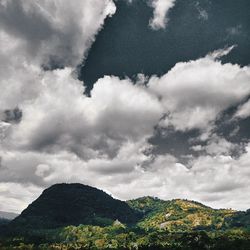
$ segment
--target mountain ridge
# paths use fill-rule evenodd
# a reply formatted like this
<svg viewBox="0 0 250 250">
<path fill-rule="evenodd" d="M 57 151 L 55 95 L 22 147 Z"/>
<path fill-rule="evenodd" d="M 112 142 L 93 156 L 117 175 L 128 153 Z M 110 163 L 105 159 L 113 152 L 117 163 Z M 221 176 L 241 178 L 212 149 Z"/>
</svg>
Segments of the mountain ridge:
<svg viewBox="0 0 250 250">
<path fill-rule="evenodd" d="M 63 183 L 54 185 L 43 191 L 41 195 L 24 210 L 19 216 L 9 223 L 4 222 L 0 227 L 0 249 L 121 249 L 148 249 L 187 250 L 246 250 L 250 243 L 250 209 L 245 212 L 228 209 L 214 209 L 195 201 L 176 199 L 164 201 L 156 197 L 146 196 L 124 202 L 113 198 L 102 190 L 78 183 L 70 184 Z"/>
<path fill-rule="evenodd" d="M 100 189 L 79 183 L 60 183 L 52 186 L 44 190 L 40 196 L 34 201 L 17 217 L 9 223 L 10 228 L 56 228 L 73 225 L 76 226 L 81 224 L 86 225 L 106 226 L 111 225 L 116 221 L 125 224 L 133 224 L 145 229 L 149 229 L 164 228 L 170 231 L 174 231 L 180 228 L 183 230 L 192 230 L 203 229 L 207 230 L 228 228 L 232 225 L 246 226 L 242 217 L 249 217 L 246 221 L 250 224 L 250 212 L 246 212 L 229 209 L 215 209 L 196 201 L 181 199 L 163 200 L 156 197 L 146 196 L 131 200 L 123 201 L 114 198 Z"/>
</svg>

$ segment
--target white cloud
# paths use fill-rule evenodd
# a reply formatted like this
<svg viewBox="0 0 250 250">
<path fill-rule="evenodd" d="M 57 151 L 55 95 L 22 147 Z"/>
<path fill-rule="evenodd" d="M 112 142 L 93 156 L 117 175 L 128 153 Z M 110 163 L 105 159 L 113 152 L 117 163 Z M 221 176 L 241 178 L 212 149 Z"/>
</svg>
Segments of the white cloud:
<svg viewBox="0 0 250 250">
<path fill-rule="evenodd" d="M 80 182 L 100 188 L 110 193 L 115 197 L 122 199 L 128 199 L 148 195 L 157 196 L 162 199 L 185 198 L 199 201 L 216 208 L 224 207 L 244 210 L 249 208 L 250 204 L 244 195 L 249 192 L 250 188 L 248 184 L 249 180 L 250 172 L 248 167 L 250 162 L 250 145 L 248 145 L 244 154 L 237 159 L 227 156 L 219 154 L 215 156 L 201 156 L 194 160 L 190 169 L 179 163 L 177 159 L 170 155 L 158 156 L 148 165 L 143 168 L 139 165 L 146 160 L 144 156 L 136 151 L 134 147 L 112 160 L 108 159 L 95 159 L 85 162 L 70 153 L 66 152 L 55 155 L 43 155 L 37 153 L 36 157 L 43 161 L 44 167 L 49 161 L 50 167 L 50 172 L 43 177 L 43 186 L 48 186 L 56 182 Z M 7 192 L 2 191 L 1 196 L 8 202 L 1 206 L 11 211 L 18 211 L 12 204 L 22 204 L 20 209 L 24 207 L 33 199 L 38 196 L 42 189 L 37 187 L 34 193 L 34 185 L 30 184 L 24 187 L 18 183 L 17 185 L 13 179 L 8 183 L 21 186 L 21 190 L 25 190 L 25 196 L 21 195 L 18 190 L 10 189 L 15 195 L 15 203 L 11 203 L 13 197 Z M 28 163 L 32 162 L 30 157 L 26 153 L 12 159 L 16 162 L 16 171 L 25 158 Z M 1 183 L 0 188 L 7 190 L 10 184 Z M 27 173 L 32 171 L 32 167 Z M 11 165 L 13 168 L 13 161 Z"/>
<path fill-rule="evenodd" d="M 12 0 L 8 1 L 1 1 L 0 6 L 0 55 L 1 59 L 0 64 L 0 86 L 1 90 L 0 97 L 0 113 L 4 110 L 13 108 L 28 100 L 36 98 L 41 90 L 41 77 L 44 73 L 40 66 L 42 65 L 47 67 L 54 66 L 69 66 L 73 68 L 82 61 L 93 41 L 97 32 L 102 27 L 105 17 L 112 15 L 115 11 L 115 4 L 110 0 L 93 0 L 79 1 L 75 0 L 71 1 L 55 0 L 51 1 L 47 0 L 41 1 L 23 0 L 17 1 Z"/>
<path fill-rule="evenodd" d="M 159 78 L 155 76 L 149 80 L 149 88 L 161 97 L 165 109 L 166 117 L 161 124 L 163 126 L 173 126 L 175 129 L 183 131 L 198 128 L 196 129 L 206 130 L 214 125 L 214 121 L 220 113 L 230 107 L 239 103 L 250 94 L 250 67 L 245 67 L 241 68 L 238 64 L 234 65 L 230 63 L 222 64 L 217 58 L 222 56 L 229 52 L 232 48 L 217 51 L 203 58 L 194 61 L 177 63 L 168 73 Z"/>
<path fill-rule="evenodd" d="M 112 156 L 117 152 L 122 145 L 128 141 L 138 142 L 146 139 L 153 134 L 154 127 L 158 122 L 162 114 L 162 108 L 159 100 L 142 85 L 135 86 L 130 80 L 121 80 L 115 77 L 105 77 L 101 79 L 95 84 L 90 97 L 81 94 L 84 89 L 81 82 L 73 78 L 71 73 L 71 69 L 67 68 L 63 70 L 58 70 L 44 73 L 39 81 L 41 82 L 39 95 L 34 99 L 27 101 L 20 106 L 23 112 L 22 122 L 11 128 L 8 135 L 3 142 L 4 147 L 31 150 L 42 150 L 48 152 L 56 152 L 62 150 L 69 150 L 74 152 L 79 156 L 85 158 L 94 157 L 99 153 Z"/>
<path fill-rule="evenodd" d="M 75 66 L 80 62 L 92 43 L 97 32 L 102 26 L 106 16 L 114 14 L 116 8 L 112 0 L 86 0 L 82 1 L 74 0 L 70 1 L 58 0 L 45 0 L 41 1 L 25 0 L 10 0 L 8 1 L 1 1 L 0 6 L 0 25 L 3 30 L 21 42 L 21 48 L 26 51 L 26 55 L 34 62 L 34 60 L 46 65 L 51 62 L 64 66 Z"/>
<path fill-rule="evenodd" d="M 171 156 L 158 156 L 148 169 L 143 172 L 139 171 L 134 173 L 134 178 L 125 184 L 121 182 L 115 187 L 110 187 L 109 190 L 118 197 L 126 199 L 147 195 L 156 196 L 165 199 L 181 198 L 195 200 L 199 201 L 216 208 L 231 208 L 245 210 L 250 207 L 250 202 L 246 198 L 245 194 L 250 191 L 249 182 L 250 172 L 248 166 L 250 162 L 250 148 L 248 144 L 247 151 L 241 157 L 237 159 L 219 154 L 215 156 L 201 156 L 195 159 L 192 164 L 192 168 L 188 169 Z"/>
<path fill-rule="evenodd" d="M 7 211 L 17 213 L 19 213 L 24 209 L 36 198 L 41 194 L 42 190 L 43 189 L 39 188 L 35 185 L 23 185 L 23 184 L 7 182 L 8 183 L 0 183 L 0 210 L 3 211 Z"/>
<path fill-rule="evenodd" d="M 235 115 L 236 118 L 239 118 L 244 119 L 249 117 L 250 115 L 250 100 L 248 101 L 242 105 L 238 107 L 238 109 Z"/>
<path fill-rule="evenodd" d="M 175 5 L 175 1 L 177 0 L 152 0 L 151 4 L 154 9 L 153 13 L 153 17 L 150 21 L 149 24 L 151 28 L 156 30 L 160 29 L 164 29 L 166 27 L 168 20 L 168 16 L 167 18 L 168 11 Z"/>
<path fill-rule="evenodd" d="M 216 155 L 225 155 L 229 156 L 233 154 L 234 151 L 239 152 L 241 151 L 241 145 L 235 144 L 234 144 L 223 138 L 214 134 L 210 134 L 206 139 L 207 141 L 206 145 L 198 145 L 192 146 L 192 149 L 197 152 L 205 152 L 206 154 L 215 156 Z"/>
</svg>

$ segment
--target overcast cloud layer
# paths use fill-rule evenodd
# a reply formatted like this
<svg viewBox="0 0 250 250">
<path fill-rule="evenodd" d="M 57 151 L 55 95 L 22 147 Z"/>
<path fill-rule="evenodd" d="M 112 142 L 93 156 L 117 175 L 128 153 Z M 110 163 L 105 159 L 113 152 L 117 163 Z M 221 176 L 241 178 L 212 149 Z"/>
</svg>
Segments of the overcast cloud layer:
<svg viewBox="0 0 250 250">
<path fill-rule="evenodd" d="M 245 119 L 250 115 L 248 98 L 250 94 L 250 67 L 230 63 L 222 64 L 222 58 L 232 51 L 235 47 L 220 48 L 196 60 L 177 63 L 171 70 L 160 77 L 138 74 L 137 80 L 124 79 L 114 76 L 105 76 L 96 82 L 89 96 L 84 94 L 85 86 L 77 77 L 76 67 L 85 57 L 98 31 L 102 28 L 105 18 L 114 14 L 116 9 L 114 3 L 108 0 L 66 1 L 61 0 L 47 1 L 1 1 L 0 2 L 0 89 L 0 141 L 0 210 L 19 212 L 29 204 L 46 187 L 59 182 L 79 182 L 95 186 L 103 189 L 117 198 L 128 199 L 146 195 L 153 195 L 163 199 L 182 198 L 197 200 L 214 207 L 230 207 L 238 209 L 248 209 L 250 205 L 245 194 L 250 192 L 249 180 L 250 174 L 250 142 L 245 140 L 236 144 L 216 133 L 217 122 L 226 110 L 237 107 L 228 122 Z M 157 154 L 149 141 L 159 129 L 166 134 L 171 130 L 184 133 L 196 130 L 198 135 L 190 138 L 187 143 L 191 153 L 187 155 L 185 163 L 171 153 Z M 150 23 L 153 28 L 164 28 L 166 24 L 166 13 L 173 5 L 175 1 L 170 1 L 164 8 L 157 5 L 162 1 L 154 1 L 154 16 Z"/>
</svg>

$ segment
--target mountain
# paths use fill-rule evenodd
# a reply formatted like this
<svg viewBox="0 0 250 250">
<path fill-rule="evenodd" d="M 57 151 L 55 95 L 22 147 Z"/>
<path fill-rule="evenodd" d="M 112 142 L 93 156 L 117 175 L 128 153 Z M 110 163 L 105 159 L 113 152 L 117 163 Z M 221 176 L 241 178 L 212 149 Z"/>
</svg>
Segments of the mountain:
<svg viewBox="0 0 250 250">
<path fill-rule="evenodd" d="M 5 220 L 0 227 L 0 249 L 138 249 L 197 250 L 245 250 L 250 248 L 250 210 L 243 212 L 226 209 L 214 209 L 194 201 L 177 199 L 167 201 L 148 196 L 124 202 L 115 199 L 106 193 L 96 188 L 80 184 L 56 184 L 43 191 L 40 197 L 31 204 L 16 218 L 8 224 Z"/>
<path fill-rule="evenodd" d="M 175 232 L 178 231 L 192 231 L 203 230 L 207 231 L 218 230 L 224 230 L 232 228 L 250 228 L 250 210 L 246 212 L 240 212 L 229 209 L 214 209 L 197 202 L 193 201 L 177 199 L 165 201 L 154 197 L 143 197 L 125 202 L 113 198 L 106 193 L 96 188 L 81 184 L 56 184 L 43 191 L 40 197 L 28 206 L 20 215 L 10 222 L 10 228 L 31 229 L 49 229 L 81 224 L 85 225 L 100 226 L 105 226 L 112 225 L 115 221 L 126 224 L 131 224 L 144 230 L 155 230 L 162 229 Z"/>
<path fill-rule="evenodd" d="M 56 228 L 71 225 L 87 224 L 92 225 L 108 225 L 113 223 L 113 221 L 117 220 L 123 223 L 134 223 L 138 218 L 138 214 L 125 202 L 113 198 L 106 193 L 96 188 L 80 184 L 56 184 L 45 190 L 38 199 L 37 199 L 31 204 L 16 218 L 10 223 L 10 227 L 19 228 Z"/>
<path fill-rule="evenodd" d="M 9 220 L 4 218 L 0 218 L 0 226 L 5 225 L 6 225 L 11 221 Z M 0 230 L 1 232 L 1 228 Z"/>
</svg>

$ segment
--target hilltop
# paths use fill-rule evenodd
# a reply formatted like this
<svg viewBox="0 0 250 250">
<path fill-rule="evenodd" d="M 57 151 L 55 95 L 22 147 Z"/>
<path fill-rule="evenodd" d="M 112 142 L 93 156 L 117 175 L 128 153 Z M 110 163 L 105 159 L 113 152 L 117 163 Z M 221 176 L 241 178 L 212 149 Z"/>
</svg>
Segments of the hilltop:
<svg viewBox="0 0 250 250">
<path fill-rule="evenodd" d="M 112 224 L 116 219 L 124 223 L 134 223 L 138 218 L 137 213 L 125 202 L 113 198 L 106 193 L 96 188 L 81 184 L 56 184 L 47 189 L 16 218 L 10 223 L 10 227 L 29 228 L 56 228 L 71 225 L 87 224 L 92 225 L 98 225 L 103 226 Z"/>
</svg>

